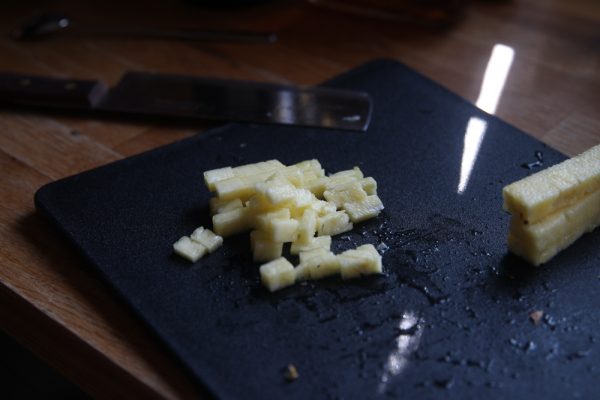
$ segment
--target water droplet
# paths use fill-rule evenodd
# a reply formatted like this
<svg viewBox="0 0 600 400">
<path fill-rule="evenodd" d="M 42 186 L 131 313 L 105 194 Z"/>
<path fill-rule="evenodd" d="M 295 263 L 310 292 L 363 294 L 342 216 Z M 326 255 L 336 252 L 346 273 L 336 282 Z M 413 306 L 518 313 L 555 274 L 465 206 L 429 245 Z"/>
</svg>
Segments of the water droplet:
<svg viewBox="0 0 600 400">
<path fill-rule="evenodd" d="M 535 153 L 534 154 L 538 161 L 543 162 L 543 153 L 540 151 L 535 151 Z"/>
<path fill-rule="evenodd" d="M 532 341 L 528 341 L 524 348 L 524 349 L 526 352 L 530 352 L 534 351 L 537 347 L 537 345 Z"/>
<path fill-rule="evenodd" d="M 377 251 L 378 249 L 379 253 L 383 255 L 388 249 L 389 251 L 389 247 L 386 243 L 382 242 L 377 246 Z"/>
</svg>

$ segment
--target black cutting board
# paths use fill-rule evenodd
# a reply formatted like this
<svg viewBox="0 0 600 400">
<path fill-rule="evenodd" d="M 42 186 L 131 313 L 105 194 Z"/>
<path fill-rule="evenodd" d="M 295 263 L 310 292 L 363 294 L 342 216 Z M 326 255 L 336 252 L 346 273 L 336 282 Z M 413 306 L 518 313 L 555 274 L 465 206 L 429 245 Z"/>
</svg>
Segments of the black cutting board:
<svg viewBox="0 0 600 400">
<path fill-rule="evenodd" d="M 542 268 L 532 268 L 505 251 L 509 216 L 502 211 L 501 189 L 504 185 L 532 173 L 521 164 L 536 161 L 535 152 L 542 152 L 544 168 L 566 157 L 487 113 L 395 61 L 382 60 L 368 63 L 331 81 L 328 86 L 368 91 L 374 100 L 374 115 L 366 134 L 290 127 L 231 124 L 149 152 L 49 184 L 38 191 L 35 201 L 40 212 L 50 217 L 130 307 L 187 366 L 195 378 L 217 397 L 243 399 L 371 398 L 382 397 L 423 398 L 471 398 L 592 397 L 598 394 L 596 383 L 600 375 L 600 232 L 589 233 Z M 345 282 L 337 278 L 300 285 L 272 294 L 261 288 L 257 265 L 250 260 L 248 235 L 227 238 L 222 249 L 192 265 L 172 255 L 172 243 L 198 226 L 210 226 L 207 191 L 203 186 L 202 171 L 275 158 L 287 164 L 317 157 L 328 173 L 357 166 L 379 182 L 379 194 L 387 209 L 377 218 L 357 225 L 352 233 L 336 237 L 333 246 L 337 251 L 365 243 L 390 247 L 383 255 L 385 276 Z M 466 128 L 471 118 L 478 118 L 486 127 L 467 186 L 458 194 Z M 284 367 L 293 363 L 301 376 L 291 384 L 284 379 Z M 537 326 L 528 319 L 530 311 L 544 310 L 542 321 Z"/>
</svg>

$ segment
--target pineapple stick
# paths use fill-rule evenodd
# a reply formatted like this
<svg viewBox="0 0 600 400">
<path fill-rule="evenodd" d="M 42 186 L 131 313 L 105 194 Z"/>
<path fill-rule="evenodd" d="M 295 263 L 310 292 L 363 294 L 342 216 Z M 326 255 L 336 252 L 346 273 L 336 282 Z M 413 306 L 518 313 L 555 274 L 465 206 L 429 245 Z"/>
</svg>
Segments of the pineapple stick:
<svg viewBox="0 0 600 400">
<path fill-rule="evenodd" d="M 574 205 L 583 197 L 600 189 L 600 144 L 575 157 L 506 186 L 503 190 L 504 208 L 514 216 L 519 218 L 525 223 L 535 223 L 563 208 Z"/>
<path fill-rule="evenodd" d="M 534 224 L 525 225 L 517 218 L 513 216 L 508 239 L 509 249 L 514 253 L 524 258 L 536 266 L 546 262 L 571 244 L 586 232 L 590 232 L 600 224 L 600 190 L 584 197 L 581 201 Z"/>
</svg>

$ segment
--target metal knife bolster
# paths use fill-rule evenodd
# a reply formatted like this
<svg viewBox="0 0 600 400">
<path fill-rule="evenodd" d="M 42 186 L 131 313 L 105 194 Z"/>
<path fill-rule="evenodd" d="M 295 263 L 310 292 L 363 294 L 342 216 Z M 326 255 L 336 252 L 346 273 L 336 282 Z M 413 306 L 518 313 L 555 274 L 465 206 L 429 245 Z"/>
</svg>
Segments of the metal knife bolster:
<svg viewBox="0 0 600 400">
<path fill-rule="evenodd" d="M 91 80 L 63 79 L 11 73 L 0 73 L 0 104 L 7 106 L 14 105 L 39 106 L 43 107 L 77 109 L 84 110 L 94 108 L 108 94 L 108 88 L 103 82 Z"/>
</svg>

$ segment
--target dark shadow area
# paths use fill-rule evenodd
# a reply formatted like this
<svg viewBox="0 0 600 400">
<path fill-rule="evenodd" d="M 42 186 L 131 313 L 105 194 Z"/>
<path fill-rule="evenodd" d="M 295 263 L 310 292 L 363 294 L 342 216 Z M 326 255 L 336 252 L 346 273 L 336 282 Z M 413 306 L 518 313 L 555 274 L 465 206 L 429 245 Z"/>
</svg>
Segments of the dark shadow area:
<svg viewBox="0 0 600 400">
<path fill-rule="evenodd" d="M 3 398 L 7 400 L 22 399 L 90 399 L 91 397 L 82 391 L 82 390 L 46 364 L 6 333 L 0 331 L 0 354 L 2 354 L 0 365 L 0 371 L 3 383 Z"/>
<path fill-rule="evenodd" d="M 29 240 L 44 257 L 49 260 L 48 265 L 56 266 L 56 270 L 70 285 L 73 290 L 80 291 L 94 310 L 113 326 L 114 331 L 120 332 L 120 337 L 128 342 L 135 353 L 145 358 L 148 365 L 161 365 L 164 372 L 162 376 L 176 393 L 183 397 L 192 393 L 203 398 L 211 398 L 205 389 L 182 378 L 181 372 L 188 372 L 187 368 L 178 368 L 181 364 L 162 350 L 157 351 L 152 348 L 164 348 L 155 338 L 148 335 L 148 331 L 121 301 L 115 294 L 114 290 L 106 285 L 105 277 L 88 267 L 85 259 L 77 250 L 71 246 L 62 234 L 58 234 L 51 222 L 38 213 L 33 213 L 22 218 L 17 228 L 20 233 Z M 91 378 L 93 380 L 107 378 L 111 380 L 118 378 L 119 382 L 115 382 L 115 387 L 109 388 L 107 393 L 116 390 L 123 393 L 142 393 L 144 397 L 153 397 L 155 393 L 134 378 L 123 371 L 118 371 L 98 355 L 93 355 L 98 351 L 89 348 L 85 343 L 77 344 L 80 357 L 87 360 L 99 358 L 99 365 L 89 365 L 84 375 L 90 375 L 85 380 L 97 374 L 111 375 L 120 374 L 111 378 L 106 376 Z M 125 383 L 129 385 L 127 390 L 120 386 Z M 47 398 L 42 395 L 36 398 Z M 135 321 L 128 317 L 133 316 Z"/>
</svg>

